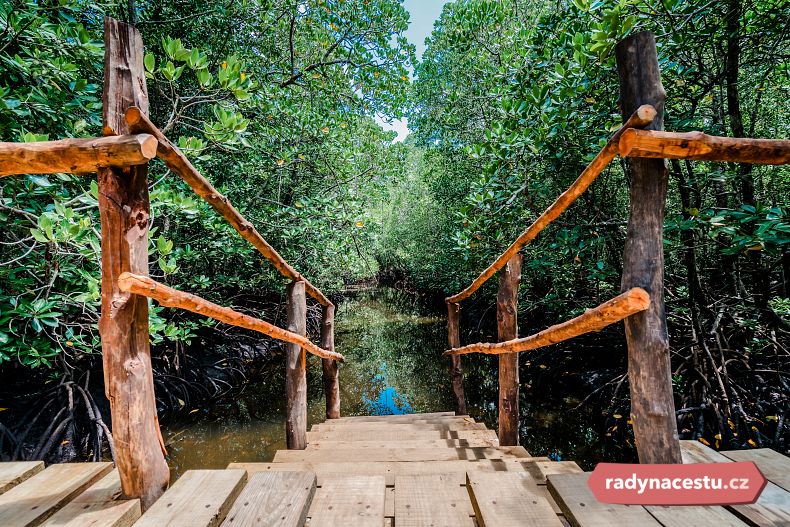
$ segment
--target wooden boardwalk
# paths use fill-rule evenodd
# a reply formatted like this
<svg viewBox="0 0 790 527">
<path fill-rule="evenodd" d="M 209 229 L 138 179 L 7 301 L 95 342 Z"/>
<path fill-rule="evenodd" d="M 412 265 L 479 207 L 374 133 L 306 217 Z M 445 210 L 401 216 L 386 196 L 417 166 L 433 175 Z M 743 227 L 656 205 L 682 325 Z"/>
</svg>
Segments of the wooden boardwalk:
<svg viewBox="0 0 790 527">
<path fill-rule="evenodd" d="M 0 463 L 0 527 L 23 527 L 45 525 L 49 527 L 278 526 L 479 526 L 667 526 L 790 526 L 790 459 L 768 449 L 717 453 L 697 442 L 683 442 L 684 462 L 754 461 L 771 482 L 756 504 L 730 507 L 648 507 L 608 505 L 597 502 L 586 485 L 587 475 L 572 461 L 556 462 L 530 455 L 522 447 L 499 447 L 495 433 L 468 417 L 439 413 L 376 417 L 346 417 L 313 426 L 306 450 L 278 451 L 272 463 L 234 463 L 224 470 L 192 470 L 185 474 L 142 516 L 138 500 L 120 500 L 119 476 L 110 463 L 83 463 L 56 465 L 45 468 L 42 462 Z"/>
</svg>

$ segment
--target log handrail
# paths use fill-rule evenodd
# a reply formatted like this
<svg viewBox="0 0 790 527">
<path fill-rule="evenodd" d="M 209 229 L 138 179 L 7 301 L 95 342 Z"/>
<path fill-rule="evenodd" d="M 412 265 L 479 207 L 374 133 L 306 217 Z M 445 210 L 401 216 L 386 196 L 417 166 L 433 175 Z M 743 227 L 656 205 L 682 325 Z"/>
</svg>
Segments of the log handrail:
<svg viewBox="0 0 790 527">
<path fill-rule="evenodd" d="M 169 141 L 166 136 L 135 106 L 126 109 L 125 120 L 133 131 L 151 134 L 158 140 L 157 157 L 163 160 L 168 168 L 183 179 L 199 197 L 203 199 L 225 218 L 228 223 L 245 239 L 251 243 L 282 275 L 293 281 L 301 281 L 305 283 L 305 292 L 324 306 L 332 305 L 331 301 L 288 263 L 261 235 L 255 228 L 230 202 L 227 197 L 218 192 L 208 180 L 199 172 L 179 149 Z"/>
<path fill-rule="evenodd" d="M 624 132 L 619 143 L 619 153 L 621 157 L 661 158 L 734 162 L 741 163 L 782 165 L 790 163 L 790 140 L 740 138 L 713 136 L 697 131 L 683 133 L 649 130 L 630 129 Z"/>
<path fill-rule="evenodd" d="M 255 331 L 279 340 L 299 345 L 307 351 L 317 356 L 328 359 L 343 361 L 345 357 L 339 353 L 323 349 L 314 344 L 306 337 L 278 327 L 267 322 L 219 305 L 192 294 L 180 291 L 172 288 L 145 276 L 125 272 L 120 275 L 118 282 L 118 289 L 125 293 L 131 293 L 154 299 L 163 306 L 182 309 L 220 321 L 227 324 Z"/>
<path fill-rule="evenodd" d="M 625 131 L 631 128 L 648 126 L 656 116 L 656 109 L 649 105 L 643 105 L 637 109 L 616 133 L 611 138 L 603 148 L 565 192 L 560 195 L 554 203 L 550 206 L 487 268 L 465 289 L 453 296 L 446 298 L 446 303 L 457 303 L 469 297 L 504 266 L 515 255 L 572 204 L 583 193 L 618 154 L 618 146 L 620 138 Z"/>
<path fill-rule="evenodd" d="M 96 138 L 71 138 L 49 141 L 18 143 L 14 142 L 0 142 L 0 177 L 24 174 L 38 174 L 69 173 L 80 174 L 97 172 L 99 168 L 113 166 L 132 166 L 145 164 L 156 155 L 158 141 L 153 135 L 144 133 L 133 135 L 124 135 Z"/>
<path fill-rule="evenodd" d="M 646 310 L 650 304 L 650 298 L 647 292 L 641 288 L 633 288 L 570 320 L 550 327 L 528 337 L 496 343 L 477 343 L 445 351 L 444 355 L 460 355 L 472 353 L 495 354 L 517 353 L 523 351 L 531 350 L 554 344 L 591 332 L 599 331 L 608 326 L 636 313 Z"/>
</svg>

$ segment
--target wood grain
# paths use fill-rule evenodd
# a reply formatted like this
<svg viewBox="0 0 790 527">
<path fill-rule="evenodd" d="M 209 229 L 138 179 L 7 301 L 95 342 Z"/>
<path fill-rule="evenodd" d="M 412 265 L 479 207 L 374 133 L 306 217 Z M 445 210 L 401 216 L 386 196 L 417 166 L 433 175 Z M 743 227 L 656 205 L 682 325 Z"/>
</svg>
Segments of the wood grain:
<svg viewBox="0 0 790 527">
<path fill-rule="evenodd" d="M 306 367 L 306 353 L 299 344 L 289 344 L 286 348 L 286 366 L 285 370 L 286 400 L 286 443 L 288 449 L 305 450 L 307 443 L 306 433 L 307 429 L 307 390 Z M 306 335 L 307 327 L 307 308 L 304 282 L 291 282 L 287 289 L 287 314 L 288 328 L 291 333 L 301 336 Z"/>
<path fill-rule="evenodd" d="M 0 463 L 0 494 L 2 494 L 16 485 L 38 473 L 44 470 L 44 461 L 18 461 L 16 462 L 4 462 Z"/>
<path fill-rule="evenodd" d="M 0 143 L 0 177 L 21 174 L 37 174 L 70 173 L 79 174 L 97 172 L 100 167 L 141 165 L 146 163 L 156 155 L 157 139 L 149 134 L 139 134 L 96 138 L 72 138 L 53 141 L 18 143 Z"/>
<path fill-rule="evenodd" d="M 340 418 L 340 399 L 339 376 L 338 364 L 336 360 L 326 358 L 322 358 L 322 377 L 326 406 L 326 410 L 325 414 L 327 419 L 336 419 Z M 335 340 L 334 336 L 335 330 L 334 320 L 335 316 L 335 305 L 326 305 L 322 307 L 322 315 L 320 344 L 321 348 L 331 352 L 335 352 Z"/>
<path fill-rule="evenodd" d="M 121 291 L 117 282 L 122 273 L 127 272 L 148 276 L 148 237 L 150 222 L 150 208 L 146 165 L 124 168 L 111 167 L 100 169 L 98 179 L 98 201 L 101 225 L 101 314 L 99 325 L 102 349 L 105 392 L 110 402 L 116 461 L 124 493 L 128 498 L 140 498 L 143 511 L 167 489 L 170 473 L 164 458 L 164 444 L 158 424 L 149 343 L 148 299 L 142 296 Z M 110 18 L 105 18 L 105 61 L 103 101 L 103 130 L 105 135 L 122 135 L 130 132 L 124 118 L 124 111 L 131 106 L 138 106 L 144 114 L 149 107 L 143 64 L 143 45 L 141 35 L 134 27 Z"/>
<path fill-rule="evenodd" d="M 465 398 L 463 382 L 463 371 L 461 357 L 452 356 L 450 365 L 453 400 L 456 415 L 463 415 L 467 414 L 467 408 Z M 448 343 L 451 349 L 460 347 L 460 304 L 447 301 L 448 317 Z"/>
<path fill-rule="evenodd" d="M 140 503 L 138 499 L 125 500 L 121 498 L 121 488 L 120 477 L 117 470 L 113 470 L 74 499 L 45 522 L 42 527 L 130 527 L 141 515 Z"/>
<path fill-rule="evenodd" d="M 517 352 L 510 354 L 501 354 L 498 359 L 498 385 L 499 389 L 498 412 L 498 432 L 499 442 L 502 446 L 519 444 L 519 356 Z M 522 255 L 516 254 L 511 258 L 500 272 L 499 285 L 496 302 L 497 324 L 497 334 L 499 342 L 508 342 L 518 338 L 518 323 L 517 319 L 518 305 L 518 293 L 521 276 Z"/>
<path fill-rule="evenodd" d="M 681 133 L 652 130 L 633 130 L 624 131 L 619 144 L 620 156 L 627 157 L 701 160 L 709 161 L 781 165 L 790 163 L 790 140 L 740 138 L 711 136 L 698 131 Z"/>
<path fill-rule="evenodd" d="M 247 484 L 239 495 L 223 523 L 223 527 L 263 527 L 267 526 L 290 527 L 303 527 L 316 489 L 316 475 L 309 472 L 259 472 L 251 476 Z"/>
<path fill-rule="evenodd" d="M 562 525 L 550 503 L 538 491 L 536 482 L 527 472 L 493 473 L 477 471 L 467 473 L 469 490 L 480 527 L 520 527 L 526 525 L 554 526 L 558 527 Z"/>
<path fill-rule="evenodd" d="M 377 449 L 342 449 L 330 451 L 324 449 L 306 450 L 302 451 L 294 450 L 280 450 L 276 452 L 273 462 L 317 462 L 328 461 L 337 462 L 394 461 L 411 462 L 490 459 L 517 458 L 529 458 L 529 454 L 521 447 L 514 447 L 510 449 L 491 447 L 428 448 L 404 448 L 393 447 Z"/>
<path fill-rule="evenodd" d="M 649 294 L 651 301 L 647 309 L 636 312 L 625 320 L 626 339 L 628 344 L 629 383 L 631 396 L 631 415 L 639 460 L 643 463 L 681 463 L 671 376 L 669 345 L 664 302 L 664 249 L 663 224 L 668 175 L 664 160 L 632 158 L 627 161 L 630 179 L 630 207 L 627 232 L 623 256 L 622 291 L 642 288 Z M 620 101 L 623 120 L 639 105 L 651 104 L 658 111 L 649 128 L 655 130 L 663 129 L 663 114 L 666 95 L 661 83 L 655 39 L 651 32 L 641 32 L 630 36 L 617 44 L 615 51 L 620 81 Z"/>
<path fill-rule="evenodd" d="M 316 494 L 311 512 L 310 527 L 334 527 L 346 525 L 358 527 L 382 527 L 384 520 L 385 496 L 385 481 L 383 476 L 345 475 L 333 475 L 323 477 L 322 487 Z"/>
<path fill-rule="evenodd" d="M 145 276 L 133 273 L 125 272 L 120 274 L 117 283 L 119 291 L 147 297 L 155 300 L 163 306 L 182 309 L 215 319 L 227 324 L 259 332 L 276 339 L 299 345 L 314 355 L 341 360 L 345 359 L 341 354 L 322 349 L 315 345 L 305 336 L 279 328 L 267 322 L 216 304 L 195 295 L 176 290 Z M 115 305 L 123 305 L 119 301 Z"/>
<path fill-rule="evenodd" d="M 530 336 L 505 342 L 493 343 L 477 343 L 446 351 L 444 355 L 458 355 L 472 353 L 494 354 L 513 353 L 535 349 L 554 344 L 591 332 L 598 331 L 629 316 L 647 310 L 651 303 L 651 299 L 645 290 L 640 288 L 633 288 L 594 308 L 588 310 L 583 314 L 570 320 L 550 327 L 542 331 Z"/>
<path fill-rule="evenodd" d="M 767 448 L 759 449 L 723 451 L 720 453 L 727 458 L 734 461 L 751 461 L 755 463 L 759 469 L 767 479 L 787 491 L 790 491 L 790 458 L 775 451 Z"/>
<path fill-rule="evenodd" d="M 465 490 L 460 487 L 453 476 L 441 474 L 417 474 L 413 475 L 400 475 L 395 478 L 395 491 L 394 514 L 396 525 L 404 527 L 452 527 L 463 526 L 474 527 L 474 519 L 470 517 L 471 507 L 469 497 Z"/>
</svg>

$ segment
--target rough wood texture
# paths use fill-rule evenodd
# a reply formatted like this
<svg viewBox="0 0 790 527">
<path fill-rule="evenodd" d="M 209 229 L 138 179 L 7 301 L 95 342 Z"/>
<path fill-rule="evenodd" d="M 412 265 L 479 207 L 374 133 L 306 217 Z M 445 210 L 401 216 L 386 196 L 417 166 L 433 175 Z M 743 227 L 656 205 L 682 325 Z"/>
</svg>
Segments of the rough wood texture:
<svg viewBox="0 0 790 527">
<path fill-rule="evenodd" d="M 226 527 L 261 527 L 268 526 L 291 527 L 303 527 L 316 489 L 316 475 L 309 472 L 261 472 L 252 475 L 247 484 L 236 500 L 222 525 Z"/>
<path fill-rule="evenodd" d="M 307 442 L 307 392 L 306 369 L 306 355 L 300 344 L 288 344 L 286 348 L 286 441 L 288 449 L 302 450 L 306 448 Z M 292 282 L 287 288 L 287 317 L 289 331 L 298 335 L 306 335 L 307 327 L 307 312 L 304 282 Z"/>
<path fill-rule="evenodd" d="M 0 496 L 0 526 L 25 527 L 38 525 L 73 498 L 112 470 L 112 463 L 78 463 L 53 465 L 9 490 Z"/>
<path fill-rule="evenodd" d="M 623 258 L 622 289 L 642 288 L 650 294 L 651 302 L 647 309 L 634 314 L 624 320 L 629 353 L 629 376 L 633 427 L 640 463 L 681 463 L 671 377 L 670 359 L 664 302 L 664 282 L 663 222 L 668 175 L 664 160 L 656 159 L 630 158 L 629 162 L 630 184 L 630 210 Z M 620 81 L 621 109 L 624 120 L 639 105 L 651 104 L 658 111 L 649 128 L 655 130 L 662 130 L 665 92 L 661 82 L 654 35 L 649 32 L 640 32 L 618 43 L 615 50 Z"/>
<path fill-rule="evenodd" d="M 398 414 L 388 415 L 376 415 L 354 416 L 344 416 L 338 419 L 339 422 L 390 422 L 409 421 L 427 419 L 455 419 L 458 417 L 469 417 L 467 416 L 459 416 L 453 412 L 434 412 L 432 413 Z"/>
<path fill-rule="evenodd" d="M 515 472 L 502 474 L 477 471 L 467 473 L 469 491 L 480 527 L 520 527 L 526 525 L 552 526 L 561 527 L 562 525 L 549 502 L 539 493 L 535 480 L 526 472 L 521 473 Z"/>
<path fill-rule="evenodd" d="M 553 221 L 581 195 L 600 174 L 618 153 L 618 142 L 623 132 L 630 128 L 639 128 L 649 125 L 656 115 L 655 109 L 646 105 L 635 109 L 631 116 L 621 128 L 617 131 L 594 159 L 584 170 L 574 183 L 563 193 L 557 199 L 527 230 L 523 232 L 509 248 L 504 252 L 465 289 L 459 293 L 447 298 L 447 302 L 459 302 L 469 297 L 497 272 L 506 265 L 508 261 L 530 242 L 549 224 Z"/>
<path fill-rule="evenodd" d="M 740 163 L 781 165 L 790 163 L 790 140 L 758 139 L 711 136 L 698 131 L 682 133 L 648 130 L 632 130 L 625 131 L 619 142 L 619 154 L 624 157 L 661 158 L 735 162 Z"/>
<path fill-rule="evenodd" d="M 500 355 L 498 359 L 498 377 L 499 391 L 498 414 L 498 431 L 499 443 L 503 446 L 519 444 L 519 366 L 518 353 Z M 517 254 L 512 257 L 501 271 L 496 303 L 498 340 L 502 342 L 510 341 L 518 338 L 517 312 L 518 308 L 518 293 L 521 276 L 522 255 Z"/>
<path fill-rule="evenodd" d="M 699 527 L 745 527 L 748 525 L 722 507 L 706 506 L 647 506 L 645 508 L 654 518 L 660 522 L 663 527 L 686 527 L 690 526 Z"/>
<path fill-rule="evenodd" d="M 127 500 L 117 499 L 121 493 L 120 477 L 116 469 L 107 475 L 78 496 L 49 519 L 42 527 L 130 527 L 141 515 L 140 503 L 138 499 Z"/>
<path fill-rule="evenodd" d="M 428 431 L 420 430 L 401 430 L 397 429 L 387 432 L 386 437 L 387 441 L 403 441 L 429 439 L 454 439 L 487 440 L 499 441 L 496 433 L 491 430 L 432 430 Z M 373 441 L 382 439 L 381 430 L 375 429 L 357 430 L 312 430 L 308 432 L 308 442 L 326 440 L 324 439 L 345 441 L 352 440 L 364 440 Z"/>
<path fill-rule="evenodd" d="M 637 287 L 633 288 L 571 320 L 550 327 L 538 333 L 524 338 L 498 343 L 481 343 L 469 345 L 446 351 L 444 355 L 456 355 L 474 353 L 494 354 L 513 353 L 535 349 L 567 340 L 583 334 L 600 330 L 629 316 L 647 310 L 651 303 L 650 297 L 645 290 Z"/>
<path fill-rule="evenodd" d="M 40 472 L 44 469 L 44 461 L 20 461 L 18 462 L 6 462 L 0 463 L 0 495 L 25 480 Z"/>
<path fill-rule="evenodd" d="M 400 475 L 395 478 L 395 490 L 394 513 L 396 524 L 401 527 L 423 527 L 427 526 L 444 527 L 474 527 L 474 521 L 470 514 L 469 495 L 458 485 L 453 477 L 442 474 L 418 474 L 416 475 Z"/>
<path fill-rule="evenodd" d="M 766 447 L 761 449 L 729 451 L 724 451 L 720 453 L 732 461 L 751 461 L 755 463 L 759 469 L 768 480 L 790 492 L 790 458 Z"/>
<path fill-rule="evenodd" d="M 220 525 L 246 482 L 246 473 L 241 470 L 191 470 L 182 475 L 167 492 L 147 510 L 134 527 L 214 527 Z"/>
<path fill-rule="evenodd" d="M 340 396 L 338 362 L 335 360 L 324 358 L 322 361 L 322 376 L 326 406 L 326 419 L 336 419 L 340 418 Z M 327 305 L 322 307 L 321 341 L 320 342 L 322 348 L 331 352 L 335 351 L 334 329 L 335 305 Z"/>
<path fill-rule="evenodd" d="M 324 461 L 341 462 L 367 461 L 380 462 L 412 462 L 465 460 L 530 458 L 529 454 L 521 447 L 515 447 L 508 449 L 493 447 L 467 447 L 449 448 L 445 447 L 411 448 L 397 446 L 377 449 L 345 449 L 333 451 L 328 451 L 324 449 L 308 449 L 303 451 L 293 450 L 278 450 L 272 462 L 320 462 Z"/>
<path fill-rule="evenodd" d="M 352 441 L 318 440 L 308 444 L 307 450 L 321 450 L 327 452 L 333 452 L 341 450 L 391 449 L 396 448 L 407 449 L 450 448 L 493 447 L 498 446 L 498 440 L 484 439 L 477 440 L 471 439 L 432 439 L 397 441 L 392 441 L 385 438 L 375 441 Z"/>
<path fill-rule="evenodd" d="M 0 143 L 0 177 L 18 174 L 83 173 L 97 172 L 100 167 L 141 165 L 146 163 L 155 156 L 158 140 L 149 134 L 139 134 L 86 139 L 74 138 L 52 141 L 21 143 Z"/>
<path fill-rule="evenodd" d="M 315 504 L 311 511 L 310 527 L 334 527 L 348 525 L 357 527 L 381 527 L 384 521 L 385 489 L 384 476 L 352 476 L 337 475 L 325 477 L 322 485 L 332 492 L 317 492 L 315 498 Z"/>
<path fill-rule="evenodd" d="M 754 525 L 766 526 L 787 527 L 790 523 L 790 493 L 769 480 L 758 499 L 754 504 L 732 506 L 727 508 Z M 680 442 L 682 451 L 682 458 L 684 463 L 710 463 L 731 462 L 729 458 L 718 452 L 696 441 L 685 440 Z"/>
<path fill-rule="evenodd" d="M 113 167 L 100 169 L 98 179 L 102 268 L 100 333 L 101 337 L 105 391 L 110 403 L 116 459 L 124 494 L 128 497 L 141 499 L 142 508 L 146 509 L 164 492 L 169 482 L 169 469 L 164 458 L 164 445 L 158 425 L 149 344 L 147 297 L 122 292 L 117 285 L 118 278 L 124 271 L 148 276 L 148 235 L 150 215 L 146 165 L 124 168 Z M 143 66 L 143 44 L 139 32 L 131 26 L 109 18 L 105 18 L 105 56 L 103 118 L 105 135 L 122 135 L 130 132 L 124 120 L 124 111 L 131 106 L 137 106 L 147 113 L 148 101 Z"/>
<path fill-rule="evenodd" d="M 661 526 L 643 507 L 602 503 L 595 498 L 587 483 L 589 473 L 581 474 L 557 474 L 548 476 L 548 487 L 551 495 L 560 507 L 567 521 L 574 527 L 600 527 L 623 526 L 656 527 Z"/>
<path fill-rule="evenodd" d="M 451 358 L 451 378 L 454 406 L 456 415 L 466 415 L 467 411 L 463 383 L 463 372 L 461 358 L 455 356 Z M 448 343 L 451 348 L 460 347 L 460 307 L 459 303 L 447 302 L 448 314 Z"/>
<path fill-rule="evenodd" d="M 178 175 L 192 188 L 194 192 L 208 203 L 227 220 L 230 225 L 245 239 L 251 243 L 282 275 L 291 280 L 305 282 L 306 293 L 323 305 L 332 305 L 327 297 L 285 261 L 279 253 L 266 241 L 249 221 L 229 202 L 228 198 L 219 193 L 212 185 L 148 118 L 140 108 L 129 108 L 126 112 L 126 121 L 133 131 L 150 133 L 159 140 L 157 154 L 174 173 Z"/>
<path fill-rule="evenodd" d="M 311 353 L 320 357 L 341 360 L 345 359 L 341 354 L 320 348 L 314 344 L 306 337 L 280 328 L 264 321 L 216 304 L 189 293 L 185 293 L 171 288 L 146 276 L 125 272 L 119 276 L 117 284 L 120 291 L 154 299 L 163 306 L 182 309 L 212 318 L 227 324 L 245 328 L 262 333 L 276 339 L 299 345 Z"/>
<path fill-rule="evenodd" d="M 465 421 L 442 422 L 436 423 L 432 422 L 422 423 L 395 423 L 391 424 L 383 423 L 338 423 L 334 421 L 328 421 L 313 426 L 312 430 L 317 432 L 344 431 L 358 432 L 367 430 L 385 433 L 404 431 L 450 431 L 473 430 L 486 430 L 485 424 Z"/>
<path fill-rule="evenodd" d="M 545 485 L 547 481 L 547 476 L 553 474 L 577 474 L 583 472 L 576 462 L 572 461 L 534 461 L 523 463 L 526 468 L 538 484 Z"/>
</svg>

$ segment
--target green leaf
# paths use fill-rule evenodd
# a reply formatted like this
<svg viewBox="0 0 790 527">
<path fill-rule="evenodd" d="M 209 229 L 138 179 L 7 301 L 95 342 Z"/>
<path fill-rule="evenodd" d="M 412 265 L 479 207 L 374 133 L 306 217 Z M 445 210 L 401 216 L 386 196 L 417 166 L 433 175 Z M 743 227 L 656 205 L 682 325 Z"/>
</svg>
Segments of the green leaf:
<svg viewBox="0 0 790 527">
<path fill-rule="evenodd" d="M 154 54 L 149 52 L 145 55 L 144 59 L 144 63 L 145 69 L 149 72 L 153 72 L 155 68 L 155 58 Z"/>
</svg>

